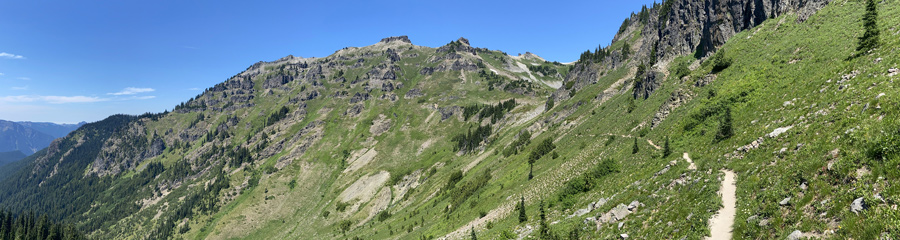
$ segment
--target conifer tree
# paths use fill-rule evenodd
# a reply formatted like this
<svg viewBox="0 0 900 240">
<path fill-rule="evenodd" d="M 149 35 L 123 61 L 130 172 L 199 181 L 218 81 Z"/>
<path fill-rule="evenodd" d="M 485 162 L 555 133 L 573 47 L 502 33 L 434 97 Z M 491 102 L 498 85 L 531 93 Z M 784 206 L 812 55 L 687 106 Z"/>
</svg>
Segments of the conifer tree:
<svg viewBox="0 0 900 240">
<path fill-rule="evenodd" d="M 719 126 L 719 129 L 716 138 L 717 141 L 721 141 L 731 137 L 734 134 L 732 124 L 732 119 L 731 112 L 730 108 L 726 108 L 725 111 L 722 121 Z"/>
<path fill-rule="evenodd" d="M 520 202 L 517 206 L 519 213 L 518 219 L 520 223 L 526 222 L 527 221 L 527 217 L 524 202 L 524 197 L 522 197 L 520 198 Z"/>
<path fill-rule="evenodd" d="M 671 153 L 669 138 L 667 135 L 666 137 L 663 148 L 663 156 L 664 158 L 669 156 Z"/>
<path fill-rule="evenodd" d="M 632 154 L 635 154 L 639 152 L 637 137 L 636 139 L 635 137 L 634 141 Z"/>
<path fill-rule="evenodd" d="M 857 50 L 864 53 L 878 46 L 879 42 L 879 38 L 880 32 L 878 28 L 877 21 L 877 4 L 875 0 L 867 0 L 866 8 L 866 12 L 863 18 L 863 24 L 865 31 L 863 35 L 859 39 Z"/>
</svg>

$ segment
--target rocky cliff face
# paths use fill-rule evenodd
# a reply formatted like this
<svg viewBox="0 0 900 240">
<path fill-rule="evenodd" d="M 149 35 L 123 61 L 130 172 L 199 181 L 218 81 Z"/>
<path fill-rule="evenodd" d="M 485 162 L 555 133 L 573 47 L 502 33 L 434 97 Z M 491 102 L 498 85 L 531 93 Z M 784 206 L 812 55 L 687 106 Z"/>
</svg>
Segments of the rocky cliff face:
<svg viewBox="0 0 900 240">
<path fill-rule="evenodd" d="M 576 91 L 585 85 L 595 83 L 597 78 L 620 67 L 634 68 L 641 64 L 646 65 L 646 71 L 640 72 L 641 76 L 628 76 L 639 81 L 630 82 L 634 98 L 647 98 L 666 77 L 664 73 L 670 61 L 679 56 L 692 55 L 701 59 L 707 57 L 737 33 L 754 27 L 768 19 L 789 13 L 798 14 L 798 21 L 804 21 L 818 10 L 826 6 L 831 0 L 671 0 L 658 6 L 647 10 L 646 15 L 634 14 L 623 23 L 623 29 L 613 38 L 613 43 L 621 41 L 627 43 L 627 54 L 623 54 L 624 48 L 605 48 L 606 56 L 598 60 L 577 62 L 572 71 L 566 78 L 566 82 L 575 82 L 570 85 Z M 566 100 L 572 90 L 562 88 L 551 96 L 555 101 Z"/>
<path fill-rule="evenodd" d="M 672 11 L 668 13 L 668 17 L 663 19 L 662 27 L 645 26 L 645 30 L 650 30 L 658 35 L 660 51 L 657 52 L 661 58 L 672 58 L 676 56 L 699 52 L 698 56 L 705 56 L 716 49 L 737 33 L 754 27 L 768 19 L 792 12 L 799 15 L 798 21 L 803 21 L 830 2 L 829 0 L 673 0 Z"/>
</svg>

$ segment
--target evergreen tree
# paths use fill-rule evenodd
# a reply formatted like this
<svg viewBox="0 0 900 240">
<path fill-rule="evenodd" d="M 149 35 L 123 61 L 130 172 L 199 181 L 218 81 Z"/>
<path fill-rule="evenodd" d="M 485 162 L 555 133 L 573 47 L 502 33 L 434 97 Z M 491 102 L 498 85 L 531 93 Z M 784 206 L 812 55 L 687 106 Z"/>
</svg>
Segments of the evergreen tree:
<svg viewBox="0 0 900 240">
<path fill-rule="evenodd" d="M 474 227 L 472 227 L 471 230 L 471 239 L 473 240 L 477 240 L 477 237 L 474 230 Z"/>
<path fill-rule="evenodd" d="M 732 124 L 732 119 L 731 112 L 730 108 L 726 108 L 725 111 L 722 121 L 719 126 L 719 129 L 716 138 L 717 141 L 721 141 L 731 137 L 734 134 Z"/>
<path fill-rule="evenodd" d="M 533 162 L 531 161 L 529 161 L 529 169 L 528 180 L 534 179 L 533 178 Z"/>
<path fill-rule="evenodd" d="M 524 197 L 520 197 L 520 202 L 517 206 L 519 213 L 518 219 L 520 223 L 526 222 L 527 220 L 526 209 L 525 211 Z"/>
<path fill-rule="evenodd" d="M 539 234 L 541 239 L 551 239 L 549 227 L 547 224 L 543 201 L 541 201 L 539 205 L 540 213 L 540 219 Z"/>
<path fill-rule="evenodd" d="M 867 0 L 866 8 L 866 12 L 863 18 L 863 23 L 865 31 L 863 36 L 860 37 L 858 45 L 857 50 L 864 53 L 878 46 L 879 42 L 879 38 L 880 32 L 878 28 L 877 21 L 877 4 L 875 0 Z"/>
<path fill-rule="evenodd" d="M 663 156 L 664 158 L 669 156 L 671 153 L 669 138 L 667 135 L 666 137 L 663 148 Z"/>
<path fill-rule="evenodd" d="M 637 138 L 634 138 L 633 149 L 632 154 L 635 154 L 639 152 L 639 150 Z"/>
</svg>

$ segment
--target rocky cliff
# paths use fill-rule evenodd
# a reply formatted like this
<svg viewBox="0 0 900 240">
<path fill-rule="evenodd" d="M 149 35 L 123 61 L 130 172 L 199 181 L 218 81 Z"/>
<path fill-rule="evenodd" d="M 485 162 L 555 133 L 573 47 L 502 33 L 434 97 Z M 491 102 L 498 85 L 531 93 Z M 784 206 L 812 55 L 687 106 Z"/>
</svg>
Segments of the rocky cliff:
<svg viewBox="0 0 900 240">
<path fill-rule="evenodd" d="M 644 65 L 644 71 L 626 70 L 628 81 L 633 87 L 631 92 L 635 98 L 647 98 L 659 86 L 661 81 L 667 77 L 669 64 L 675 57 L 693 54 L 695 58 L 704 59 L 737 33 L 757 26 L 766 20 L 788 13 L 794 13 L 798 15 L 797 21 L 804 21 L 818 10 L 826 6 L 831 0 L 669 0 L 634 14 L 623 22 L 623 26 L 615 36 L 612 43 L 598 51 L 603 53 L 601 58 L 589 59 L 581 59 L 575 63 L 572 73 L 566 78 L 565 82 L 572 82 L 573 89 L 560 89 L 550 97 L 557 101 L 565 100 L 572 91 L 577 91 L 587 84 L 595 83 L 600 76 L 613 72 L 620 67 L 635 68 Z"/>
</svg>

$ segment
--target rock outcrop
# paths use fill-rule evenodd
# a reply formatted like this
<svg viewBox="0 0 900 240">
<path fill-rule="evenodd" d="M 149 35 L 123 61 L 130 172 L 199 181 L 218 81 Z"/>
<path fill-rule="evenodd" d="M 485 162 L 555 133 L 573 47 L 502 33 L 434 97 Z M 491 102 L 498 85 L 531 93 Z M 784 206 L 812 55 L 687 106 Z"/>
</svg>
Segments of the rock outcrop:
<svg viewBox="0 0 900 240">
<path fill-rule="evenodd" d="M 665 69 L 670 61 L 676 57 L 691 54 L 699 58 L 705 57 L 716 50 L 737 33 L 757 26 L 768 19 L 792 12 L 798 14 L 798 21 L 804 21 L 817 11 L 827 5 L 832 0 L 672 0 L 670 12 L 660 12 L 662 7 L 650 9 L 649 18 L 643 23 L 635 13 L 624 23 L 626 27 L 615 36 L 613 41 L 628 40 L 631 54 L 624 54 L 622 49 L 603 49 L 606 53 L 604 58 L 599 60 L 576 62 L 563 84 L 570 84 L 576 91 L 583 85 L 596 83 L 598 76 L 596 72 L 610 71 L 622 67 L 633 67 L 646 63 L 654 63 L 648 69 L 648 73 L 657 72 L 653 74 L 647 74 L 633 92 L 634 97 L 648 98 L 667 76 L 658 72 L 660 68 Z M 568 89 L 560 88 L 552 97 L 557 101 L 567 99 Z M 630 41 L 639 31 L 640 35 L 634 42 Z"/>
<path fill-rule="evenodd" d="M 407 43 L 411 43 L 411 42 L 408 37 L 409 36 L 403 35 L 401 36 L 394 36 L 386 38 L 381 39 L 380 42 L 381 43 L 401 42 Z"/>
</svg>

